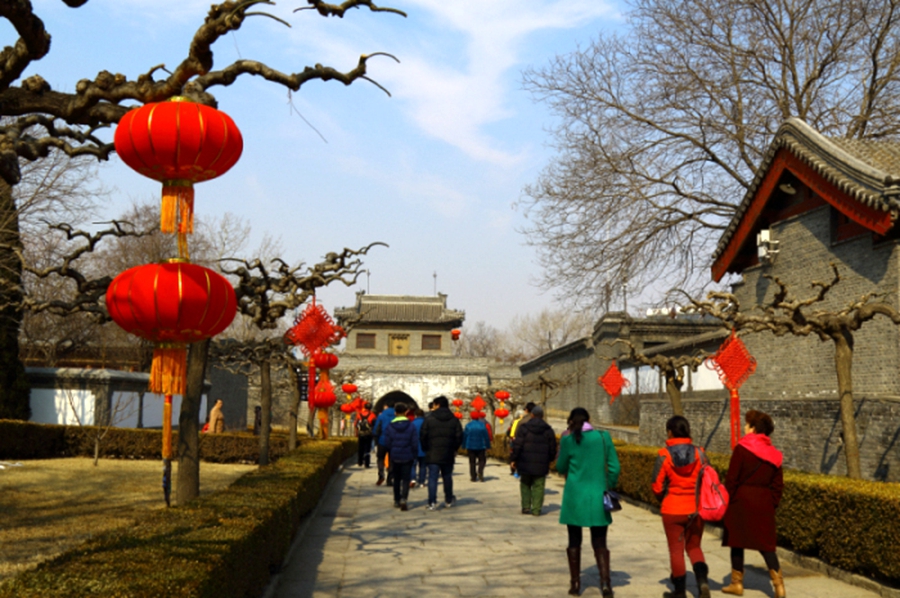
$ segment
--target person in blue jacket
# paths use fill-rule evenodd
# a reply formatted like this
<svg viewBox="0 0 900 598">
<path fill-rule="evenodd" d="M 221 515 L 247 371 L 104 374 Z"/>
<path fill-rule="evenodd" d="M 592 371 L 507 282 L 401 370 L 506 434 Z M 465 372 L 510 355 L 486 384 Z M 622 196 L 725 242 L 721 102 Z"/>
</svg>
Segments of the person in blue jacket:
<svg viewBox="0 0 900 598">
<path fill-rule="evenodd" d="M 419 437 L 415 425 L 408 419 L 407 414 L 408 407 L 403 402 L 399 402 L 394 405 L 395 417 L 386 428 L 386 438 L 385 447 L 389 453 L 390 465 L 393 471 L 394 506 L 403 511 L 407 511 L 407 500 L 409 492 L 412 465 L 419 452 Z"/>
<path fill-rule="evenodd" d="M 466 426 L 464 430 L 462 447 L 468 451 L 471 481 L 484 481 L 484 470 L 486 463 L 486 451 L 491 447 L 492 435 L 490 430 L 484 420 L 485 414 L 480 412 L 472 412 L 473 419 Z M 476 463 L 477 465 L 477 478 L 476 475 Z"/>
<path fill-rule="evenodd" d="M 378 477 L 376 485 L 382 485 L 385 481 L 385 456 L 389 453 L 385 447 L 387 427 L 395 417 L 395 410 L 393 406 L 388 406 L 380 413 L 376 419 L 373 431 L 373 436 L 376 440 L 376 457 L 378 472 Z M 389 464 L 387 474 L 387 481 L 389 485 L 392 484 L 392 464 Z"/>
<path fill-rule="evenodd" d="M 420 443 L 418 454 L 414 462 L 411 476 L 412 480 L 410 484 L 411 487 L 422 487 L 425 485 L 426 473 L 425 461 L 426 453 L 422 448 Z M 415 419 L 411 420 L 416 428 L 417 434 L 421 435 L 421 430 L 425 415 L 422 409 L 418 407 L 414 409 L 415 415 Z"/>
</svg>

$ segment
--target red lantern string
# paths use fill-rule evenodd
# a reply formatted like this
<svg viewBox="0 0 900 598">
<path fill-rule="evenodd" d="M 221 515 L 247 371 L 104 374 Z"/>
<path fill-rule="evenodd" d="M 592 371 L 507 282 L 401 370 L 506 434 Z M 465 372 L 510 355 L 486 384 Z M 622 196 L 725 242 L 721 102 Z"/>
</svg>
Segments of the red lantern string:
<svg viewBox="0 0 900 598">
<path fill-rule="evenodd" d="M 738 389 L 756 370 L 757 362 L 750 354 L 742 340 L 736 336 L 735 330 L 723 343 L 717 352 L 706 360 L 707 366 L 716 371 L 721 381 L 730 392 L 730 413 L 731 447 L 733 451 L 741 437 L 741 429 L 740 400 Z"/>
<path fill-rule="evenodd" d="M 610 396 L 610 405 L 612 405 L 617 397 L 620 396 L 623 389 L 629 386 L 630 382 L 622 376 L 621 372 L 617 366 L 616 362 L 614 359 L 611 365 L 603 375 L 599 377 L 597 381 Z"/>
</svg>

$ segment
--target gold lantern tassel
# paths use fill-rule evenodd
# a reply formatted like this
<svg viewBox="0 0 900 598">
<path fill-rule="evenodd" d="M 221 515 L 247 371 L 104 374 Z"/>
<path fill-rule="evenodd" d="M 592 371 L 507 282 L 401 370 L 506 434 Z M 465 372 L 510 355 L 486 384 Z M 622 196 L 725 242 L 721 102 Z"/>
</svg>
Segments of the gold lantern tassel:
<svg viewBox="0 0 900 598">
<path fill-rule="evenodd" d="M 187 367 L 187 352 L 185 346 L 180 344 L 159 344 L 154 350 L 150 378 L 149 390 L 154 393 L 166 395 L 183 395 L 185 391 Z"/>
<path fill-rule="evenodd" d="M 188 180 L 168 180 L 163 182 L 160 229 L 164 233 L 175 233 L 177 228 L 180 232 L 193 233 L 193 209 L 194 193 L 192 182 Z M 180 224 L 178 221 L 180 216 Z"/>
<path fill-rule="evenodd" d="M 172 396 L 168 394 L 164 398 L 163 417 L 162 455 L 163 459 L 171 459 L 172 455 Z"/>
</svg>

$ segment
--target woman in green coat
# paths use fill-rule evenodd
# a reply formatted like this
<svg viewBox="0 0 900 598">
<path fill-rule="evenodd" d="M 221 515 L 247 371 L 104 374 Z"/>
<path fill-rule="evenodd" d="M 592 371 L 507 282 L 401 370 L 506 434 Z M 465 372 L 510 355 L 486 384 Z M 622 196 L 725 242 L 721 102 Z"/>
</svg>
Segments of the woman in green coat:
<svg viewBox="0 0 900 598">
<path fill-rule="evenodd" d="M 556 466 L 558 472 L 566 477 L 559 522 L 567 526 L 569 541 L 567 551 L 570 574 L 570 595 L 580 595 L 580 563 L 583 527 L 589 527 L 591 532 L 591 543 L 600 574 L 600 589 L 604 597 L 613 597 L 610 575 L 610 556 L 606 541 L 608 525 L 612 522 L 611 515 L 605 511 L 603 504 L 603 494 L 608 489 L 616 486 L 620 470 L 620 464 L 610 436 L 606 431 L 594 430 L 589 423 L 589 415 L 586 409 L 578 407 L 571 411 L 568 421 L 569 425 L 568 431 L 561 439 L 559 455 Z"/>
</svg>

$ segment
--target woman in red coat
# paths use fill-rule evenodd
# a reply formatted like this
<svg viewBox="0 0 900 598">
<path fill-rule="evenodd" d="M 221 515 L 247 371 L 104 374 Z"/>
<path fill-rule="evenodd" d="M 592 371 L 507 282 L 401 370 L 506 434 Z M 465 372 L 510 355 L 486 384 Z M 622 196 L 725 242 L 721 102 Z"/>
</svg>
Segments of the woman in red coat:
<svg viewBox="0 0 900 598">
<path fill-rule="evenodd" d="M 770 436 L 774 429 L 772 418 L 763 412 L 752 410 L 745 415 L 745 435 L 734 449 L 725 482 L 730 501 L 724 520 L 723 546 L 731 547 L 732 576 L 731 584 L 723 588 L 724 593 L 742 596 L 743 589 L 744 549 L 760 550 L 768 568 L 773 584 L 776 598 L 784 598 L 786 594 L 776 551 L 776 532 L 775 511 L 781 499 L 783 487 L 782 453 L 772 446 Z"/>
</svg>

